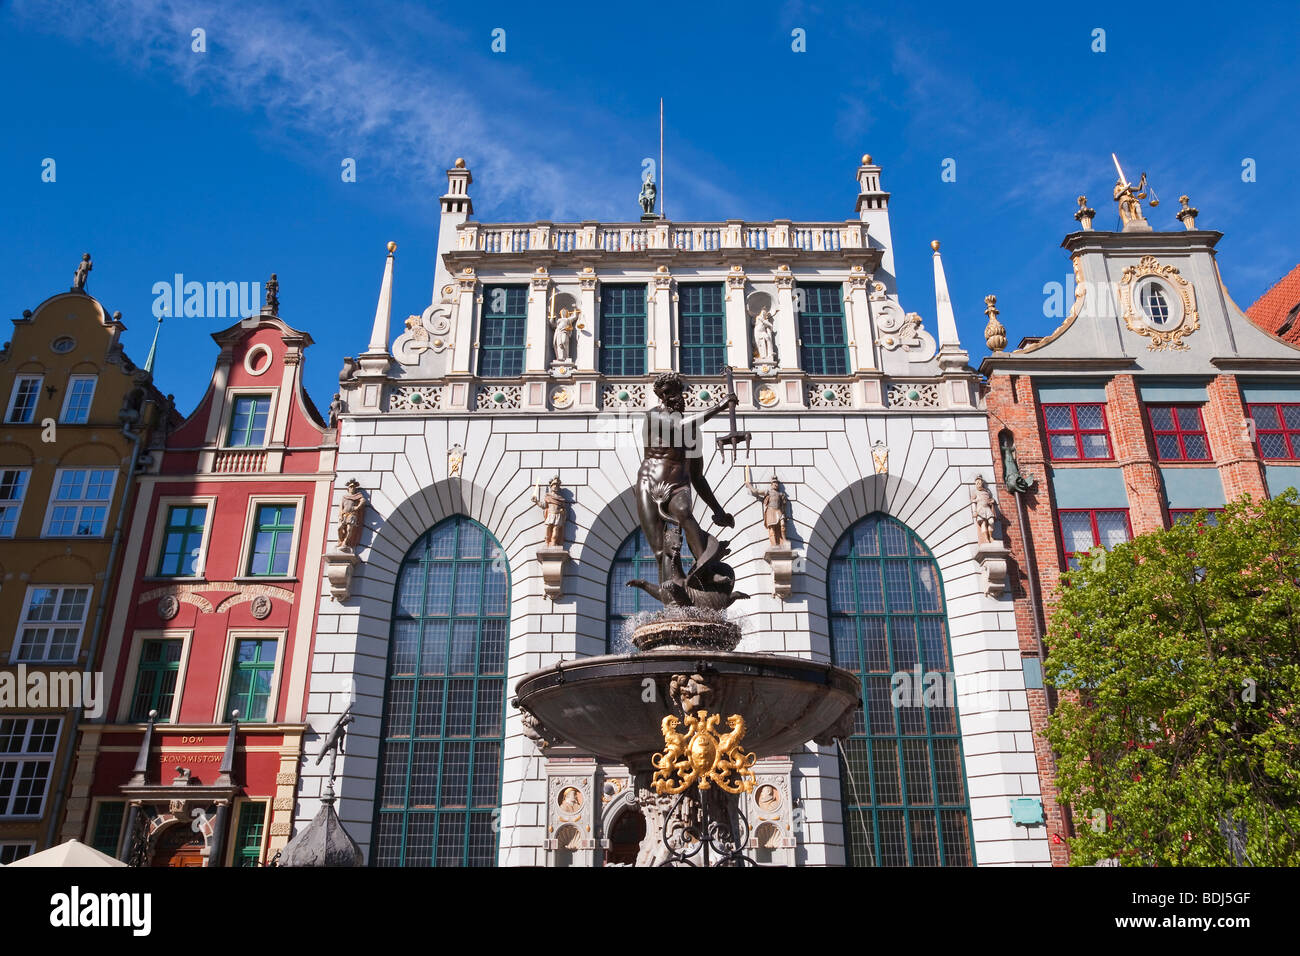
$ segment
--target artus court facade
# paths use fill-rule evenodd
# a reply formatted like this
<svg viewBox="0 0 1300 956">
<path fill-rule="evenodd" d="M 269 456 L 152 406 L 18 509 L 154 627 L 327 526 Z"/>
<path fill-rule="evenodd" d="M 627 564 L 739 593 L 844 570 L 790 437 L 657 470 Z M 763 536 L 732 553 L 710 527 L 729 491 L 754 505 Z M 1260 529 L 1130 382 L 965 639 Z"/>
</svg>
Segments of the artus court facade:
<svg viewBox="0 0 1300 956">
<path fill-rule="evenodd" d="M 620 651 L 620 625 L 651 600 L 625 584 L 651 568 L 631 497 L 641 453 L 635 428 L 658 373 L 678 369 L 689 381 L 688 408 L 704 408 L 726 397 L 722 366 L 733 368 L 739 426 L 753 437 L 738 459 L 707 452 L 705 474 L 737 525 L 728 532 L 745 636 L 740 648 L 829 660 L 860 675 L 865 701 L 849 739 L 759 762 L 759 786 L 747 800 L 757 858 L 787 864 L 1047 864 L 1045 829 L 1013 822 L 1013 802 L 1037 802 L 1039 784 L 1013 604 L 1004 592 L 1007 550 L 990 537 L 978 478 L 993 482 L 993 461 L 978 380 L 960 344 L 935 243 L 936 322 L 929 326 L 900 303 L 881 168 L 863 156 L 854 216 L 841 222 L 673 223 L 649 213 L 639 222 L 487 225 L 472 221 L 471 174 L 460 160 L 447 173 L 431 302 L 422 314 L 391 321 L 395 255 L 391 243 L 369 345 L 340 375 L 338 472 L 325 567 L 330 593 L 319 600 L 308 719 L 322 734 L 349 705 L 355 718 L 339 765 L 339 814 L 372 865 L 615 865 L 631 862 L 644 824 L 627 771 L 557 745 L 542 748 L 508 700 L 523 674 L 556 661 Z M 768 533 L 760 493 L 774 476 L 788 501 L 783 542 Z M 296 815 L 299 829 L 318 812 L 324 770 L 305 765 Z M 707 446 L 723 431 L 724 415 L 704 428 Z"/>
</svg>

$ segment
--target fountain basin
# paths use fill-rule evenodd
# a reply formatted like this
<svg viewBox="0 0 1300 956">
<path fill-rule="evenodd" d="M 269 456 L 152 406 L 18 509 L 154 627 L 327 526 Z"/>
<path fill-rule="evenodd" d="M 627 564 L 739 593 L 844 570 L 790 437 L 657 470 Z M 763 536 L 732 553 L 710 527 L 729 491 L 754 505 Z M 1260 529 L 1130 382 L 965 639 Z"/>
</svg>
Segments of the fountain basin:
<svg viewBox="0 0 1300 956">
<path fill-rule="evenodd" d="M 608 655 L 569 661 L 526 675 L 518 682 L 514 706 L 534 716 L 546 733 L 598 758 L 620 762 L 634 770 L 648 770 L 650 756 L 664 748 L 661 720 L 669 714 L 681 717 L 682 709 L 669 690 L 673 675 L 701 674 L 711 691 L 699 705 L 714 713 L 743 715 L 748 729 L 742 747 L 760 757 L 788 754 L 835 728 L 847 737 L 847 723 L 860 703 L 859 681 L 852 673 L 830 665 L 774 654 L 692 650 L 660 650 L 631 655 Z"/>
</svg>

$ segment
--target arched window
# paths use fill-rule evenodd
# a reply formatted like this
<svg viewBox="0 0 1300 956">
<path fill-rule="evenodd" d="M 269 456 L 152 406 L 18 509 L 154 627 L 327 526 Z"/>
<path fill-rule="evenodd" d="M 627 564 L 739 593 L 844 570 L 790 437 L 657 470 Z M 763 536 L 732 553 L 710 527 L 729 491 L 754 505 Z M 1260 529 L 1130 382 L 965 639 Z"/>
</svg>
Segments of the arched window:
<svg viewBox="0 0 1300 956">
<path fill-rule="evenodd" d="M 662 603 L 640 589 L 627 587 L 628 581 L 638 578 L 657 585 L 659 579 L 656 561 L 642 531 L 637 529 L 625 539 L 615 556 L 608 579 L 607 592 L 607 651 L 611 653 L 629 650 L 619 646 L 623 625 L 627 618 L 639 612 L 661 609 Z M 684 549 L 682 564 L 684 570 L 689 571 L 693 561 L 688 549 Z"/>
<path fill-rule="evenodd" d="M 885 515 L 873 514 L 856 523 L 837 543 L 830 561 L 828 595 L 834 663 L 860 675 L 864 702 L 851 738 L 843 743 L 848 765 L 841 761 L 841 791 L 848 860 L 852 865 L 972 865 L 970 819 L 942 586 L 937 565 L 919 538 L 901 523 Z"/>
<path fill-rule="evenodd" d="M 443 521 L 418 540 L 402 562 L 394 595 L 379 773 L 373 863 L 391 866 L 493 866 L 497 861 L 496 815 L 500 802 L 509 612 L 509 574 L 505 554 L 485 528 L 470 519 L 458 516 Z"/>
</svg>

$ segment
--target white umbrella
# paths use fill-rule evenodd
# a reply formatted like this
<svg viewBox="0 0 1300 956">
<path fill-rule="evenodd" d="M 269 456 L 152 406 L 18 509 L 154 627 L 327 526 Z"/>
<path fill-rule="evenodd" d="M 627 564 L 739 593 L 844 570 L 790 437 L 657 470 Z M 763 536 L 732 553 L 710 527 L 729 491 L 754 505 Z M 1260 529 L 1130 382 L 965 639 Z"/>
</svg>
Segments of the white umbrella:
<svg viewBox="0 0 1300 956">
<path fill-rule="evenodd" d="M 60 845 L 23 858 L 8 865 L 8 867 L 125 867 L 127 864 L 73 839 Z"/>
</svg>

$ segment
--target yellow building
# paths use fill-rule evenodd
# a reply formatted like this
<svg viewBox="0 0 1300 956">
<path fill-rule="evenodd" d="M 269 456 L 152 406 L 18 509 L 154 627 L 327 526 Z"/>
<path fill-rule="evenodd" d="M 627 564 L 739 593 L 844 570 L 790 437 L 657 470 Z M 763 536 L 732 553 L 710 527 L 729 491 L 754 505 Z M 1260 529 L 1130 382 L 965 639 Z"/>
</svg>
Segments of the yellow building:
<svg viewBox="0 0 1300 956">
<path fill-rule="evenodd" d="M 78 267 L 72 290 L 55 295 L 14 321 L 13 339 L 0 350 L 0 639 L 0 863 L 6 863 L 56 843 L 58 823 L 66 813 L 85 813 L 65 801 L 78 721 L 104 705 L 105 681 L 93 671 L 109 617 L 108 598 L 124 544 L 123 533 L 137 462 L 168 401 L 153 387 L 151 372 L 132 363 L 122 351 L 120 312 L 111 315 L 84 289 L 91 262 L 87 255 Z"/>
</svg>

